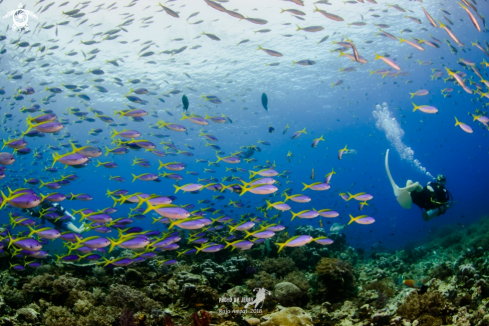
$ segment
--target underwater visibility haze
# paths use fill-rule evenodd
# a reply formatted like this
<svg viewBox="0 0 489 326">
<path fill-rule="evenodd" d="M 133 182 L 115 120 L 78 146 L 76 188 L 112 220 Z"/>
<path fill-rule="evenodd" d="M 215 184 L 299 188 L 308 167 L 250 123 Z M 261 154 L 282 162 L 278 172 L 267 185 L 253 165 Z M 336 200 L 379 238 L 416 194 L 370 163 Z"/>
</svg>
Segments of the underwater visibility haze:
<svg viewBox="0 0 489 326">
<path fill-rule="evenodd" d="M 0 108 L 2 148 L 0 152 L 0 325 L 353 325 L 488 325 L 489 271 L 487 206 L 489 159 L 487 100 L 489 96 L 489 44 L 485 16 L 489 11 L 487 0 L 444 1 L 324 0 L 257 0 L 81 1 L 0 1 Z"/>
</svg>

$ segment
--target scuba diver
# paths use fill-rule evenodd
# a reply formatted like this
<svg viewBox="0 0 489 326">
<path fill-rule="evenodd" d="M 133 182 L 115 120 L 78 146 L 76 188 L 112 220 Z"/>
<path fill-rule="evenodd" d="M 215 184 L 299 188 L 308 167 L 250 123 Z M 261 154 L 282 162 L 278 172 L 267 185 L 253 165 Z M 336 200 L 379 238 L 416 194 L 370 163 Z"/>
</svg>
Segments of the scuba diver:
<svg viewBox="0 0 489 326">
<path fill-rule="evenodd" d="M 89 230 L 89 227 L 84 223 L 79 227 L 75 226 L 73 223 L 76 219 L 58 203 L 52 203 L 48 201 L 42 201 L 40 205 L 40 209 L 36 210 L 32 208 L 28 209 L 21 210 L 33 217 L 41 218 L 41 224 L 44 226 L 46 219 L 41 213 L 45 211 L 50 208 L 56 208 L 51 212 L 58 214 L 60 217 L 69 215 L 70 219 L 60 220 L 62 219 L 48 219 L 48 221 L 54 225 L 55 229 L 59 230 L 70 231 L 80 234 Z"/>
<path fill-rule="evenodd" d="M 419 183 L 408 180 L 405 188 L 399 188 L 395 183 L 391 175 L 388 164 L 388 159 L 389 149 L 386 153 L 385 164 L 386 171 L 398 202 L 404 209 L 410 209 L 413 203 L 417 205 L 422 211 L 422 217 L 424 221 L 428 221 L 436 217 L 445 213 L 447 209 L 453 205 L 453 198 L 450 192 L 445 188 L 446 180 L 445 176 L 441 175 L 438 175 L 435 181 L 428 182 L 427 186 L 423 187 Z"/>
</svg>

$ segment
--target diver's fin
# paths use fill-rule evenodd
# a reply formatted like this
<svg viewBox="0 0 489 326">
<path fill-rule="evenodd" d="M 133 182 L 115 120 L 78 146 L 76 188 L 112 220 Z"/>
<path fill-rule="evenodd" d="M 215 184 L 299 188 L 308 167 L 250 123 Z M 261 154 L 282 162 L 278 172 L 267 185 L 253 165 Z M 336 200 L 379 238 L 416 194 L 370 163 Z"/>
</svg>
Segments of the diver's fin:
<svg viewBox="0 0 489 326">
<path fill-rule="evenodd" d="M 386 171 L 393 189 L 394 193 L 394 194 L 396 197 L 400 196 L 400 193 L 399 188 L 395 183 L 392 177 L 389 169 L 388 160 L 389 148 L 386 153 L 385 160 L 385 165 Z"/>
<path fill-rule="evenodd" d="M 399 190 L 399 194 L 400 193 L 397 197 L 397 200 L 401 206 L 402 207 L 405 209 L 410 209 L 412 206 L 412 200 L 410 192 L 403 188 Z"/>
</svg>

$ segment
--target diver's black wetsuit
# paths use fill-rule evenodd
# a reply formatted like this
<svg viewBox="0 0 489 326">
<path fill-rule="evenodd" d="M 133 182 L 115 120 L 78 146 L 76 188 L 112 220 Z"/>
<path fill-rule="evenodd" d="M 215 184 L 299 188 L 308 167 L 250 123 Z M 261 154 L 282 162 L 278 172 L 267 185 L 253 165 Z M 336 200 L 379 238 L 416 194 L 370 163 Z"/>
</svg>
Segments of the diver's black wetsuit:
<svg viewBox="0 0 489 326">
<path fill-rule="evenodd" d="M 446 210 L 446 203 L 448 203 L 450 199 L 450 195 L 444 186 L 436 182 L 428 182 L 427 186 L 425 186 L 421 192 L 415 191 L 411 192 L 411 197 L 414 204 L 427 211 L 433 209 L 440 208 L 440 214 L 444 214 Z"/>
<path fill-rule="evenodd" d="M 40 209 L 36 211 L 37 210 L 31 209 L 25 209 L 24 211 L 30 215 L 31 216 L 36 217 L 40 217 L 40 210 L 43 209 L 47 209 L 53 207 L 57 209 L 54 212 L 61 216 L 65 215 L 65 209 L 60 205 L 56 203 L 56 204 L 50 203 L 52 202 L 43 201 L 41 204 Z M 55 229 L 60 230 L 62 230 L 64 221 L 62 220 L 50 220 L 50 222 L 54 225 Z M 46 220 L 43 216 L 41 219 L 41 224 L 44 225 Z"/>
</svg>

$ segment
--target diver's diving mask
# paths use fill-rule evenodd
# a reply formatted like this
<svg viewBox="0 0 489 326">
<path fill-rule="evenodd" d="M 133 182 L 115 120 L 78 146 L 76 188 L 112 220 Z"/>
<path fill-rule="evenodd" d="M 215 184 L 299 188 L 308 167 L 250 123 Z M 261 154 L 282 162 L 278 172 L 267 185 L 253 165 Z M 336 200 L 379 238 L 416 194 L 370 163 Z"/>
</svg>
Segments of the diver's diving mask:
<svg viewBox="0 0 489 326">
<path fill-rule="evenodd" d="M 441 185 L 445 185 L 446 183 L 446 178 L 445 176 L 440 174 L 440 176 L 439 174 L 436 178 L 436 182 Z"/>
</svg>

